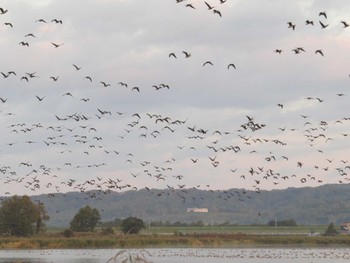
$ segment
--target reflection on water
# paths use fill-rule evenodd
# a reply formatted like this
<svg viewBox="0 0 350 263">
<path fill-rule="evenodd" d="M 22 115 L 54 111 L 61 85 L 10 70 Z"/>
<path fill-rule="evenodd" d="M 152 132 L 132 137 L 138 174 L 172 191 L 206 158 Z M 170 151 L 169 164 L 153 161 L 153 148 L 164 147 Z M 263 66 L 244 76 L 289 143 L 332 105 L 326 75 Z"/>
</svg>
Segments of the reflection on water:
<svg viewBox="0 0 350 263">
<path fill-rule="evenodd" d="M 155 263 L 214 263 L 232 263 L 230 262 L 241 263 L 308 263 L 314 262 L 329 263 L 342 263 L 349 262 L 350 258 L 350 248 L 326 248 L 322 249 L 280 248 L 235 248 L 231 249 L 147 249 L 146 259 Z M 0 263 L 68 263 L 105 263 L 122 250 L 115 249 L 75 249 L 73 250 L 0 250 Z M 145 250 L 127 250 L 132 254 L 144 253 Z"/>
</svg>

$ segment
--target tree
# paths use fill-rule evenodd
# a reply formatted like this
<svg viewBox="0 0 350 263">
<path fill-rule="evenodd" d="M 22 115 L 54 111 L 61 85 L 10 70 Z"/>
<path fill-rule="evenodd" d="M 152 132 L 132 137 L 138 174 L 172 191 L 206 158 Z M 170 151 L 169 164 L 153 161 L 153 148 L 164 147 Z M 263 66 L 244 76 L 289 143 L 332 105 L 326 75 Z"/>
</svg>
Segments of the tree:
<svg viewBox="0 0 350 263">
<path fill-rule="evenodd" d="M 325 235 L 328 236 L 333 236 L 337 234 L 338 232 L 335 228 L 333 223 L 330 223 L 327 228 L 325 232 Z"/>
<path fill-rule="evenodd" d="M 45 221 L 49 221 L 49 216 L 48 216 L 43 203 L 33 203 L 28 196 L 14 196 L 4 200 L 0 209 L 0 233 L 7 235 L 24 236 L 29 236 L 35 233 L 43 232 L 45 229 Z"/>
<path fill-rule="evenodd" d="M 92 232 L 99 223 L 100 219 L 100 215 L 98 210 L 87 205 L 79 210 L 79 211 L 74 217 L 70 223 L 70 226 L 73 231 L 80 232 Z"/>
<path fill-rule="evenodd" d="M 145 224 L 144 224 L 143 220 L 135 217 L 129 217 L 123 220 L 122 219 L 121 228 L 122 232 L 126 234 L 135 234 L 139 233 L 141 229 L 145 228 Z"/>
</svg>

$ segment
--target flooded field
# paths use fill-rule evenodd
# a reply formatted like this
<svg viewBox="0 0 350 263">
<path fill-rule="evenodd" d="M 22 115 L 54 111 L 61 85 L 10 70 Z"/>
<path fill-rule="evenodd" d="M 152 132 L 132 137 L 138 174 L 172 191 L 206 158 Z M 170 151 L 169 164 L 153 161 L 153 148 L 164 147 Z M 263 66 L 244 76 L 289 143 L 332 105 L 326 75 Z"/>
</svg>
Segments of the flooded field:
<svg viewBox="0 0 350 263">
<path fill-rule="evenodd" d="M 309 248 L 305 249 L 299 248 L 236 248 L 232 249 L 166 249 L 128 250 L 131 255 L 141 255 L 150 262 L 159 263 L 163 262 L 170 263 L 210 263 L 214 262 L 225 263 L 231 262 L 244 263 L 275 263 L 279 262 L 288 263 L 296 262 L 300 263 L 323 262 L 332 262 L 341 263 L 349 262 L 350 258 L 350 248 Z M 106 261 L 119 263 L 118 258 L 115 260 L 109 260 L 122 250 L 112 249 L 84 249 L 80 250 L 4 250 L 0 251 L 0 262 L 12 263 L 61 263 L 65 262 L 80 263 L 105 263 Z"/>
</svg>

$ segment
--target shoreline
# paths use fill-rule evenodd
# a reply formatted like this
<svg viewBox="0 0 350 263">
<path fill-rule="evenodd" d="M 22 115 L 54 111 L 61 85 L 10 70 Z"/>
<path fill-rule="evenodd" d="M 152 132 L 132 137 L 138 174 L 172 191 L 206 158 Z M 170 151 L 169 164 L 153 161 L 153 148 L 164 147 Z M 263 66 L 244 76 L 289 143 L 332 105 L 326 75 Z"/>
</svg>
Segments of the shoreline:
<svg viewBox="0 0 350 263">
<path fill-rule="evenodd" d="M 54 236 L 45 236 L 45 235 L 30 237 L 4 237 L 0 238 L 0 250 L 17 249 L 112 249 L 147 249 L 156 248 L 160 249 L 165 248 L 221 248 L 225 249 L 230 248 L 311 248 L 350 247 L 350 236 L 343 235 L 331 236 L 290 236 L 286 235 L 282 236 L 271 236 L 238 234 L 202 234 L 180 235 L 146 235 L 142 234 L 134 235 L 112 235 L 86 234 L 88 235 L 75 236 L 67 238 L 58 235 Z"/>
</svg>

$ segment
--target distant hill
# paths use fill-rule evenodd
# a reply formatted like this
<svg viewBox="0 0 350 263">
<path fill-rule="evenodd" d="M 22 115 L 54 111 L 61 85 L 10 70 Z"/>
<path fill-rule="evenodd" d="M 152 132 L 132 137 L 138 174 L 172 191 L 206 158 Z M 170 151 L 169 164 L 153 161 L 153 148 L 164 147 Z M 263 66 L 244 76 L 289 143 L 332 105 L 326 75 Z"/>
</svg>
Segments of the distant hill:
<svg viewBox="0 0 350 263">
<path fill-rule="evenodd" d="M 150 189 L 144 189 L 136 191 L 102 193 L 98 191 L 87 192 L 83 193 L 73 192 L 62 194 L 32 196 L 33 200 L 43 202 L 50 216 L 49 226 L 68 227 L 70 221 L 82 206 L 89 205 L 99 210 L 103 221 L 111 221 L 117 218 L 125 218 L 129 216 L 133 216 L 141 218 L 146 222 L 158 221 L 183 222 L 189 223 L 200 220 L 209 224 L 213 221 L 218 224 L 226 222 L 241 224 L 267 224 L 271 219 L 283 220 L 292 218 L 299 224 L 311 225 L 318 224 L 327 224 L 331 222 L 338 224 L 344 221 L 350 221 L 350 185 L 344 184 L 337 185 L 326 185 L 314 188 L 290 188 L 283 190 L 262 191 L 258 192 L 239 189 L 232 189 L 224 191 L 219 191 L 191 189 L 168 189 L 164 190 Z M 208 208 L 209 213 L 188 213 L 186 208 Z"/>
</svg>

